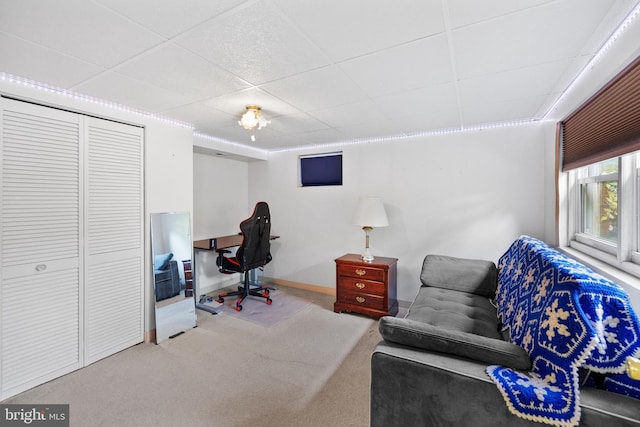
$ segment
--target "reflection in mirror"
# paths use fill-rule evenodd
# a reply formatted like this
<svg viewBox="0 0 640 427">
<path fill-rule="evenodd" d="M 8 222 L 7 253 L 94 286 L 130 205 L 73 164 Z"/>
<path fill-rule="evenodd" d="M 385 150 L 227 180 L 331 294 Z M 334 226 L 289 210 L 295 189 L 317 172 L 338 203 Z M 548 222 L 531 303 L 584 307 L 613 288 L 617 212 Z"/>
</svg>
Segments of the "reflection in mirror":
<svg viewBox="0 0 640 427">
<path fill-rule="evenodd" d="M 156 343 L 160 342 L 196 326 L 195 300 L 194 296 L 191 265 L 192 257 L 192 248 L 189 213 L 151 213 L 151 232 L 154 279 L 155 301 Z"/>
</svg>

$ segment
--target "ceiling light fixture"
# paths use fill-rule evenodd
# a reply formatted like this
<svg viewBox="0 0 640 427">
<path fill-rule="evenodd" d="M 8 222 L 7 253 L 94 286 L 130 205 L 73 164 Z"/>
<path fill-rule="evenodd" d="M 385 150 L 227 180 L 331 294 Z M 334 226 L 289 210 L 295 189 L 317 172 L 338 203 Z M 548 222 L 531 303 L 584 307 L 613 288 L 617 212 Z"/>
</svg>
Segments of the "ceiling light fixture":
<svg viewBox="0 0 640 427">
<path fill-rule="evenodd" d="M 257 105 L 246 105 L 246 111 L 238 122 L 238 124 L 248 130 L 251 130 L 257 127 L 258 131 L 259 130 L 267 126 L 271 121 L 265 119 L 261 112 L 261 107 Z"/>
</svg>

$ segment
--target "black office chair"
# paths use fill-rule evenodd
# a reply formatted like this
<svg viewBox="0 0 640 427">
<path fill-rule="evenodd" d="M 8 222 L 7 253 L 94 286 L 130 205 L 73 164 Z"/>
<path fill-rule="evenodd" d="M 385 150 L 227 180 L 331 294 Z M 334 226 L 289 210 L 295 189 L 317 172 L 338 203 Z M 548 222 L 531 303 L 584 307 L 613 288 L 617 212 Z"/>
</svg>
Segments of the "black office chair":
<svg viewBox="0 0 640 427">
<path fill-rule="evenodd" d="M 264 202 L 258 202 L 255 206 L 252 216 L 239 223 L 243 240 L 234 257 L 228 257 L 224 255 L 232 252 L 224 249 L 218 250 L 217 264 L 220 272 L 225 274 L 244 273 L 243 286 L 238 286 L 238 292 L 220 293 L 216 301 L 223 303 L 225 297 L 237 296 L 236 311 L 242 310 L 242 302 L 249 296 L 265 298 L 267 304 L 271 304 L 272 300 L 269 296 L 269 288 L 264 285 L 250 283 L 250 271 L 262 267 L 271 261 L 270 246 L 270 235 L 271 219 L 268 204 Z"/>
</svg>

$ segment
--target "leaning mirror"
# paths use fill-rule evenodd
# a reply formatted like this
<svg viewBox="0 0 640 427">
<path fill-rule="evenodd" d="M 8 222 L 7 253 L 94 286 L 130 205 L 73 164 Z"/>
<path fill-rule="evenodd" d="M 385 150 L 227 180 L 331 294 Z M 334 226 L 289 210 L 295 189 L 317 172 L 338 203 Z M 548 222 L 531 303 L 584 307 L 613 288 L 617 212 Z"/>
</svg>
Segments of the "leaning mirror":
<svg viewBox="0 0 640 427">
<path fill-rule="evenodd" d="M 193 290 L 192 269 L 192 245 L 190 229 L 190 218 L 189 213 L 152 213 L 151 218 L 151 231 L 155 304 L 156 344 L 161 342 L 196 326 L 195 299 Z"/>
</svg>

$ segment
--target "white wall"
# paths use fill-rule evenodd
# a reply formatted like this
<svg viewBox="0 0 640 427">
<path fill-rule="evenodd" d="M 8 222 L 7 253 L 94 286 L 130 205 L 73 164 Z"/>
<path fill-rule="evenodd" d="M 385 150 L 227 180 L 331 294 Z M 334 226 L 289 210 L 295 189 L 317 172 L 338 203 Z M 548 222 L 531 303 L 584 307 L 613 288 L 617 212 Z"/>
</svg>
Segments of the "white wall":
<svg viewBox="0 0 640 427">
<path fill-rule="evenodd" d="M 335 288 L 335 268 L 334 259 L 346 253 L 360 253 L 364 246 L 364 232 L 350 221 L 358 199 L 362 195 L 380 196 L 385 204 L 391 226 L 372 230 L 371 248 L 374 255 L 398 258 L 398 298 L 403 301 L 412 301 L 419 286 L 419 272 L 425 255 L 431 253 L 496 261 L 512 241 L 522 233 L 541 239 L 545 238 L 544 183 L 544 124 L 530 124 L 521 126 L 357 145 L 343 146 L 343 186 L 302 188 L 297 185 L 298 155 L 313 153 L 308 151 L 271 153 L 268 161 L 249 164 L 249 201 L 266 200 L 270 205 L 272 217 L 272 233 L 282 235 L 281 239 L 272 243 L 273 259 L 264 274 L 275 278 Z"/>
<path fill-rule="evenodd" d="M 248 172 L 249 164 L 246 162 L 210 155 L 194 153 L 193 157 L 194 195 L 194 240 L 206 239 L 213 237 L 234 234 L 239 232 L 239 223 L 249 215 L 253 205 L 248 205 Z M 216 255 L 215 251 L 197 251 L 196 272 L 196 295 L 209 292 L 224 286 L 230 281 L 237 280 L 236 275 L 223 275 L 218 272 L 215 261 Z"/>
</svg>

